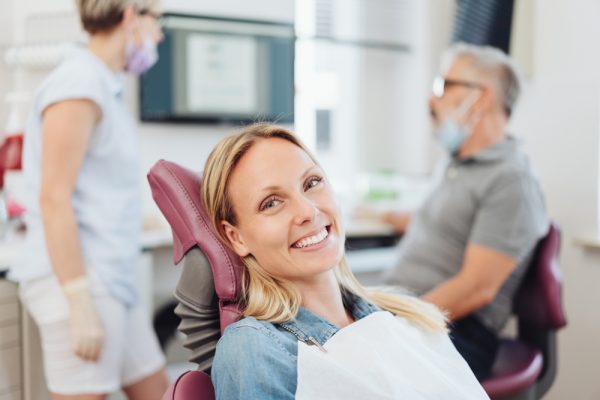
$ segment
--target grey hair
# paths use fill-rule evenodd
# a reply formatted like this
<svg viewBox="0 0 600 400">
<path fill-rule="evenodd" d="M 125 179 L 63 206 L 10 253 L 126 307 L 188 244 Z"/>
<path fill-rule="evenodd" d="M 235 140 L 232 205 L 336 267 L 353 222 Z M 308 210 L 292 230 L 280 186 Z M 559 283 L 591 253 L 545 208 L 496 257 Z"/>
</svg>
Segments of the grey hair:
<svg viewBox="0 0 600 400">
<path fill-rule="evenodd" d="M 121 22 L 125 8 L 129 6 L 134 6 L 137 10 L 144 11 L 148 11 L 157 4 L 157 0 L 75 0 L 79 12 L 82 25 L 87 32 L 91 34 L 110 31 Z"/>
<path fill-rule="evenodd" d="M 461 42 L 454 44 L 445 51 L 442 57 L 442 69 L 448 69 L 457 58 L 465 58 L 469 59 L 476 70 L 485 76 L 495 81 L 504 111 L 509 118 L 514 109 L 522 89 L 522 78 L 519 70 L 510 57 L 505 53 L 499 49 L 488 46 L 480 46 Z"/>
</svg>

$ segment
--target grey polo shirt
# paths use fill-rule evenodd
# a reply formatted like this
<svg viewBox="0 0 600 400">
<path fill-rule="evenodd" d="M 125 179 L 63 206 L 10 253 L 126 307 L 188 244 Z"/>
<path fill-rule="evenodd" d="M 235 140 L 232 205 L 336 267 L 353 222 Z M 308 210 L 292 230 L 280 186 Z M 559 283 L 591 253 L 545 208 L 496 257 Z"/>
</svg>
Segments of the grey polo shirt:
<svg viewBox="0 0 600 400">
<path fill-rule="evenodd" d="M 462 267 L 465 248 L 470 244 L 477 244 L 494 249 L 517 260 L 518 266 L 501 288 L 493 302 L 474 313 L 479 320 L 495 332 L 500 331 L 511 314 L 512 300 L 528 264 L 537 241 L 546 234 L 549 224 L 541 189 L 528 160 L 515 139 L 508 138 L 468 159 L 452 159 L 446 167 L 444 176 L 416 214 L 400 244 L 400 256 L 396 266 L 385 277 L 386 284 L 402 286 L 420 296 L 457 274 Z M 495 268 L 491 264 L 485 268 Z"/>
</svg>

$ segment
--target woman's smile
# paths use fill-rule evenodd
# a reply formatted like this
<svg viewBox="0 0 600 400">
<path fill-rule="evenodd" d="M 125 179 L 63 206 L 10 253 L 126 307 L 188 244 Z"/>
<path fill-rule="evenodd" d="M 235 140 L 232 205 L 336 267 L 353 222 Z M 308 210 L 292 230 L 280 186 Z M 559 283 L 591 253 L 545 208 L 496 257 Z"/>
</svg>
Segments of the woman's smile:
<svg viewBox="0 0 600 400">
<path fill-rule="evenodd" d="M 331 225 L 328 225 L 321 228 L 316 234 L 312 233 L 305 236 L 293 243 L 291 247 L 295 249 L 311 251 L 320 249 L 326 246 L 329 242 L 330 233 L 330 229 Z"/>
</svg>

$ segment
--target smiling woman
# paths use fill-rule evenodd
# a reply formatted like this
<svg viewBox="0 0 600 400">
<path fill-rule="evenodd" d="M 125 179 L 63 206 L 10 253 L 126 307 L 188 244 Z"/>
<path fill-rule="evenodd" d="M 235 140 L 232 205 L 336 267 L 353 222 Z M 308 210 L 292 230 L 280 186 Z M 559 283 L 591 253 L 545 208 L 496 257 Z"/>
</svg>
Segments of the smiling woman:
<svg viewBox="0 0 600 400">
<path fill-rule="evenodd" d="M 202 195 L 205 207 L 221 240 L 243 259 L 245 266 L 241 300 L 245 318 L 229 326 L 218 344 L 212 368 L 212 377 L 218 399 L 391 398 L 432 399 L 436 398 L 477 399 L 487 397 L 447 337 L 444 316 L 433 306 L 412 297 L 367 290 L 360 285 L 349 270 L 344 257 L 344 233 L 338 204 L 326 175 L 314 157 L 292 133 L 278 126 L 260 124 L 248 127 L 218 144 L 207 160 L 203 176 Z"/>
</svg>

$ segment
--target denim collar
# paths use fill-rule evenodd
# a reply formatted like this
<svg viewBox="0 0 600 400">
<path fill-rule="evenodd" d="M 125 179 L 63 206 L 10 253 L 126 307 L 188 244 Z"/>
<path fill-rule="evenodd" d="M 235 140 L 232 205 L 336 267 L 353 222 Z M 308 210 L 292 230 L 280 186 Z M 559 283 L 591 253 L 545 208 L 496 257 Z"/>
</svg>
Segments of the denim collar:
<svg viewBox="0 0 600 400">
<path fill-rule="evenodd" d="M 324 345 L 332 336 L 341 329 L 315 314 L 304 307 L 300 307 L 299 311 L 295 319 L 278 325 L 296 336 L 298 340 L 310 344 L 315 344 L 315 340 L 320 345 Z M 381 310 L 377 307 L 370 304 L 362 298 L 347 291 L 343 291 L 343 299 L 344 305 L 351 313 L 356 321 L 372 313 Z"/>
</svg>

